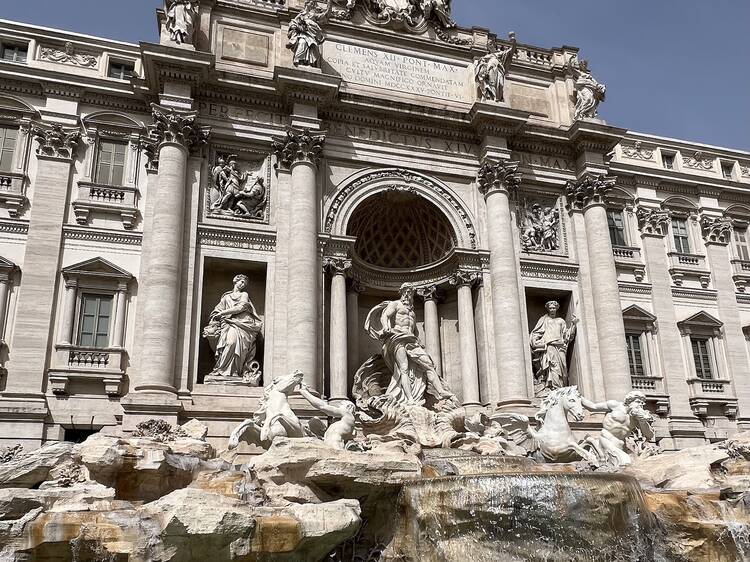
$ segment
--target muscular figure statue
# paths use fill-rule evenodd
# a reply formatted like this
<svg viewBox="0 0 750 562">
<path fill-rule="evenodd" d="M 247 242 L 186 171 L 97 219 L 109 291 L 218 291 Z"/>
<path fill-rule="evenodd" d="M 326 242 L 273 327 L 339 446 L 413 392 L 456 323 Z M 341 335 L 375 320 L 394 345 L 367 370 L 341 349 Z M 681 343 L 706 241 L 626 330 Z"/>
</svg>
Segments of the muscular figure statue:
<svg viewBox="0 0 750 562">
<path fill-rule="evenodd" d="M 609 461 L 618 466 L 625 466 L 631 464 L 632 460 L 627 450 L 626 439 L 638 431 L 642 437 L 648 440 L 652 439 L 654 435 L 653 427 L 654 417 L 645 409 L 646 397 L 641 391 L 631 391 L 623 401 L 611 400 L 600 403 L 594 403 L 584 397 L 581 402 L 584 407 L 590 411 L 607 413 L 602 423 L 603 427 L 599 435 L 594 438 L 589 437 L 587 441 L 602 462 Z"/>
<path fill-rule="evenodd" d="M 383 358 L 392 373 L 392 379 L 385 394 L 399 402 L 420 405 L 425 404 L 425 393 L 429 393 L 438 399 L 455 399 L 454 395 L 446 389 L 438 375 L 433 361 L 418 338 L 416 318 L 413 303 L 415 287 L 407 282 L 400 289 L 400 300 L 385 301 L 370 311 L 365 324 L 365 328 L 372 338 L 381 341 Z M 378 319 L 380 324 L 380 330 L 373 325 Z"/>
<path fill-rule="evenodd" d="M 311 405 L 330 417 L 338 419 L 328 426 L 323 438 L 324 442 L 335 449 L 344 450 L 347 442 L 352 440 L 354 436 L 355 426 L 355 406 L 352 402 L 346 401 L 339 406 L 334 405 L 313 395 L 307 385 L 303 383 L 299 392 Z"/>
</svg>

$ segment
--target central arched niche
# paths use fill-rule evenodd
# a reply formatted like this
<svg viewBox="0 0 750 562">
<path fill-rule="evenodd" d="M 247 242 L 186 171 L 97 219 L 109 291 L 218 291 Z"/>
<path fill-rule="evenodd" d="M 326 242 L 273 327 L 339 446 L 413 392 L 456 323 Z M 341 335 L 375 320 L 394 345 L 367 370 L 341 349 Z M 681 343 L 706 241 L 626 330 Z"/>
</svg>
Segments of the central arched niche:
<svg viewBox="0 0 750 562">
<path fill-rule="evenodd" d="M 381 269 L 406 270 L 421 268 L 441 261 L 453 253 L 457 244 L 455 233 L 450 221 L 440 209 L 428 200 L 408 191 L 388 190 L 371 196 L 357 206 L 347 224 L 347 235 L 356 238 L 354 253 L 361 262 Z"/>
</svg>

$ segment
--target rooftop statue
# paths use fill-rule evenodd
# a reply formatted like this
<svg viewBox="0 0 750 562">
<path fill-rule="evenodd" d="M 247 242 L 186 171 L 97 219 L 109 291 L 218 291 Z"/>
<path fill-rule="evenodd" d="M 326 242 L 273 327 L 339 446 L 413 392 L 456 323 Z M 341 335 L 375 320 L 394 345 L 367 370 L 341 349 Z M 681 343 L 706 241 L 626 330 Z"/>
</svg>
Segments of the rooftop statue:
<svg viewBox="0 0 750 562">
<path fill-rule="evenodd" d="M 598 82 L 588 70 L 588 61 L 584 60 L 579 61 L 574 57 L 570 63 L 570 67 L 576 78 L 574 99 L 575 103 L 574 118 L 576 121 L 587 118 L 596 118 L 598 113 L 598 107 L 600 103 L 605 100 L 606 91 L 606 87 Z"/>
<path fill-rule="evenodd" d="M 600 412 L 606 414 L 602 423 L 602 429 L 597 436 L 588 438 L 586 442 L 597 456 L 599 461 L 617 467 L 630 465 L 633 461 L 631 454 L 640 454 L 628 441 L 632 439 L 639 441 L 651 441 L 654 436 L 653 422 L 655 417 L 645 409 L 646 401 L 646 395 L 639 391 L 631 391 L 622 401 L 612 400 L 596 403 L 584 398 L 582 402 L 583 407 L 592 412 Z"/>
<path fill-rule="evenodd" d="M 436 28 L 443 30 L 454 28 L 456 24 L 452 17 L 451 8 L 452 0 L 330 0 L 338 7 L 330 10 L 334 17 L 350 19 L 357 5 L 361 5 L 364 9 L 366 14 L 372 16 L 375 20 L 385 23 L 395 22 L 404 24 L 408 29 L 424 31 L 424 25 L 429 22 L 434 24 Z"/>
<path fill-rule="evenodd" d="M 287 48 L 293 51 L 293 65 L 298 66 L 318 67 L 321 53 L 320 49 L 325 40 L 325 36 L 320 23 L 327 15 L 329 9 L 318 9 L 316 0 L 307 0 L 302 10 L 289 24 Z"/>
<path fill-rule="evenodd" d="M 215 367 L 206 378 L 207 383 L 217 382 L 228 383 L 244 383 L 254 386 L 259 386 L 261 376 L 259 364 L 255 361 L 257 340 L 263 325 L 248 295 L 249 279 L 246 275 L 236 275 L 233 280 L 233 289 L 223 294 L 219 302 L 211 313 L 211 319 L 202 334 L 208 341 L 215 353 Z"/>
<path fill-rule="evenodd" d="M 178 44 L 191 44 L 192 42 L 196 19 L 199 9 L 199 0 L 166 0 L 166 17 L 167 15 L 166 28 L 172 41 Z"/>
<path fill-rule="evenodd" d="M 568 346 L 575 336 L 578 319 L 574 318 L 572 324 L 568 325 L 565 320 L 557 316 L 561 305 L 556 301 L 548 301 L 545 306 L 547 314 L 539 319 L 530 336 L 533 363 L 535 367 L 534 378 L 536 396 L 540 397 L 568 385 L 567 352 Z"/>
<path fill-rule="evenodd" d="M 515 33 L 510 32 L 511 46 L 496 45 L 496 50 L 474 60 L 475 77 L 479 98 L 483 101 L 495 101 L 500 102 L 505 101 L 504 89 L 507 74 L 517 49 Z"/>
</svg>

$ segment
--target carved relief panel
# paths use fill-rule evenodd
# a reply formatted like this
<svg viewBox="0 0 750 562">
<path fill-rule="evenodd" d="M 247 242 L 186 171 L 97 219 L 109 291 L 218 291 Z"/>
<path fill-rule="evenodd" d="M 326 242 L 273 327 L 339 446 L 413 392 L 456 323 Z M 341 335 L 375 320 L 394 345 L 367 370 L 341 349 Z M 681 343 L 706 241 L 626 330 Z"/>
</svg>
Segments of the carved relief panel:
<svg viewBox="0 0 750 562">
<path fill-rule="evenodd" d="M 521 248 L 522 252 L 561 255 L 567 255 L 567 242 L 566 238 L 560 198 L 555 196 L 540 194 L 521 194 L 518 201 L 516 214 L 520 234 Z"/>
</svg>

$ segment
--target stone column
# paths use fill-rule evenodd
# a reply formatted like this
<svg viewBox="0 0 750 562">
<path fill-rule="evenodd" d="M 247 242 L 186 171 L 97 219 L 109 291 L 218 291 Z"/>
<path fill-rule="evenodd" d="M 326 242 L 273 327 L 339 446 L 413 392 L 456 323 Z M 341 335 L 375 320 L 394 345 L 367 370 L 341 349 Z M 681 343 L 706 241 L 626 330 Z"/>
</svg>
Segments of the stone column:
<svg viewBox="0 0 750 562">
<path fill-rule="evenodd" d="M 63 313 L 60 337 L 60 343 L 64 345 L 66 344 L 71 345 L 74 339 L 73 332 L 75 320 L 76 301 L 78 285 L 78 280 L 74 278 L 65 279 L 65 294 L 63 306 Z"/>
<path fill-rule="evenodd" d="M 359 324 L 359 295 L 362 291 L 360 284 L 354 279 L 350 279 L 348 284 L 347 293 L 347 366 L 348 376 L 347 385 L 350 389 L 354 375 L 360 366 L 359 361 L 359 339 L 362 328 Z"/>
<path fill-rule="evenodd" d="M 658 329 L 656 336 L 658 338 L 660 353 L 670 405 L 670 432 L 677 438 L 683 438 L 695 434 L 697 421 L 693 414 L 689 401 L 689 390 L 686 380 L 682 338 L 678 329 L 672 290 L 672 280 L 669 270 L 665 237 L 670 220 L 669 212 L 639 205 L 636 212 L 642 239 L 647 276 L 652 286 L 652 299 L 653 313 L 657 317 Z"/>
<path fill-rule="evenodd" d="M 522 320 L 521 294 L 518 282 L 518 261 L 515 250 L 513 225 L 510 204 L 510 195 L 518 190 L 521 179 L 517 162 L 490 160 L 486 159 L 478 173 L 477 184 L 486 201 L 488 239 L 490 254 L 490 273 L 494 334 L 498 374 L 499 406 L 529 404 L 529 389 L 526 360 L 526 346 Z"/>
<path fill-rule="evenodd" d="M 477 280 L 477 274 L 460 270 L 451 278 L 450 283 L 457 287 L 458 303 L 459 341 L 462 375 L 463 403 L 464 407 L 476 407 L 481 405 L 476 340 L 472 286 Z"/>
<path fill-rule="evenodd" d="M 329 350 L 330 358 L 330 400 L 348 400 L 348 374 L 347 370 L 348 364 L 347 354 L 348 334 L 347 309 L 346 271 L 351 268 L 351 261 L 344 258 L 326 257 L 324 261 L 324 266 L 331 276 L 330 307 L 330 345 Z"/>
<path fill-rule="evenodd" d="M 290 129 L 285 137 L 274 139 L 273 146 L 277 159 L 277 165 L 291 170 L 292 189 L 290 219 L 287 310 L 288 333 L 287 340 L 288 359 L 287 368 L 291 371 L 300 370 L 304 375 L 304 380 L 312 389 L 319 390 L 318 355 L 318 338 L 320 321 L 319 304 L 319 246 L 318 239 L 319 201 L 317 185 L 317 172 L 325 137 L 321 134 L 313 134 L 306 130 Z"/>
<path fill-rule="evenodd" d="M 158 244 L 159 250 L 148 253 L 145 274 L 147 287 L 141 351 L 143 357 L 140 370 L 134 382 L 135 393 L 167 394 L 166 398 L 176 397 L 175 380 L 176 339 L 178 328 L 186 199 L 186 176 L 187 162 L 190 151 L 205 144 L 210 130 L 198 127 L 194 124 L 197 112 L 168 109 L 152 104 L 154 124 L 149 133 L 154 142 L 154 153 L 158 163 L 157 190 L 153 203 L 153 215 L 151 225 L 151 239 Z"/>
<path fill-rule="evenodd" d="M 631 383 L 617 273 L 609 233 L 605 203 L 606 194 L 614 187 L 615 180 L 602 175 L 586 174 L 581 179 L 568 182 L 566 193 L 569 208 L 572 212 L 583 211 L 584 219 L 598 341 L 601 357 L 606 398 L 622 400 L 632 388 Z"/>
<path fill-rule="evenodd" d="M 126 315 L 126 299 L 127 285 L 123 283 L 118 285 L 116 296 L 116 314 L 112 342 L 110 342 L 110 347 L 123 348 L 124 346 Z"/>
<path fill-rule="evenodd" d="M 433 285 L 417 289 L 418 294 L 424 301 L 424 318 L 425 340 L 426 350 L 432 359 L 436 369 L 437 374 L 442 378 L 442 356 L 440 330 L 440 322 L 438 308 L 439 291 L 436 285 Z"/>
<path fill-rule="evenodd" d="M 717 292 L 717 303 L 719 318 L 724 323 L 723 327 L 727 361 L 733 386 L 738 400 L 738 428 L 745 430 L 750 429 L 750 366 L 747 355 L 745 338 L 737 304 L 736 290 L 728 245 L 731 241 L 732 225 L 731 220 L 727 218 L 703 215 L 700 221 L 714 288 Z"/>
</svg>

